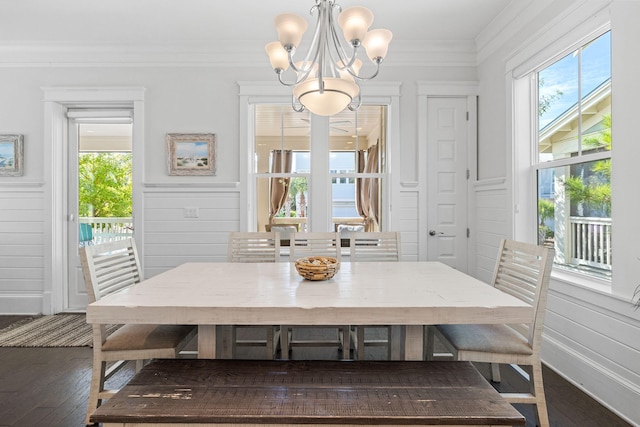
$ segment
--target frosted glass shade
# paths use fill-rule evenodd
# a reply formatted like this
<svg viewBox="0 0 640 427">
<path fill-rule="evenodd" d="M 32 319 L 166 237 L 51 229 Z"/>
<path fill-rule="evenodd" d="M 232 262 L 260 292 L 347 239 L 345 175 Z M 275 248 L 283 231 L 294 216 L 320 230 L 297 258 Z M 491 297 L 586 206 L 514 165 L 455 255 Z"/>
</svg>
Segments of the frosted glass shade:
<svg viewBox="0 0 640 427">
<path fill-rule="evenodd" d="M 294 95 L 306 109 L 313 113 L 322 116 L 329 116 L 337 114 L 346 108 L 352 100 L 359 92 L 359 87 L 355 82 L 339 78 L 324 78 L 324 92 L 320 93 L 318 79 L 309 79 L 295 86 L 293 90 Z"/>
<path fill-rule="evenodd" d="M 273 69 L 276 70 L 280 69 L 284 71 L 288 69 L 289 65 L 288 54 L 280 42 L 271 42 L 265 46 L 265 50 L 269 57 L 270 62 Z"/>
<path fill-rule="evenodd" d="M 338 17 L 338 23 L 343 32 L 345 39 L 350 42 L 355 40 L 362 41 L 365 37 L 369 28 L 373 22 L 374 16 L 370 10 L 364 7 L 349 7 L 341 12 Z"/>
<path fill-rule="evenodd" d="M 368 57 L 373 61 L 381 60 L 385 58 L 387 54 L 389 44 L 392 38 L 392 32 L 385 29 L 376 29 L 368 32 L 362 44 L 366 51 Z"/>
<path fill-rule="evenodd" d="M 306 20 L 298 15 L 292 14 L 280 14 L 275 19 L 275 24 L 279 40 L 284 47 L 289 46 L 298 47 L 308 26 L 308 25 Z"/>
</svg>

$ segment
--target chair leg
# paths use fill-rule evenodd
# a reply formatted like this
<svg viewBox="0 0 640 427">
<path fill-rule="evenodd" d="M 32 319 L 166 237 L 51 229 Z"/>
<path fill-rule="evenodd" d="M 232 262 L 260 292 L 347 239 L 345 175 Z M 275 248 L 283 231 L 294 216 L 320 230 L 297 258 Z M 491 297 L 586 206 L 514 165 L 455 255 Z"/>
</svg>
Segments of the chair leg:
<svg viewBox="0 0 640 427">
<path fill-rule="evenodd" d="M 498 383 L 501 381 L 500 370 L 500 364 L 496 363 L 491 363 L 491 374 L 492 382 Z"/>
<path fill-rule="evenodd" d="M 97 409 L 101 402 L 99 398 L 100 392 L 104 390 L 104 381 L 106 369 L 106 362 L 97 360 L 94 360 L 93 364 L 92 373 L 86 418 L 85 419 L 85 424 L 90 426 L 90 415 Z"/>
<path fill-rule="evenodd" d="M 537 425 L 540 427 L 549 427 L 549 423 L 548 414 L 542 376 L 542 367 L 540 362 L 532 364 L 532 373 L 530 381 L 531 393 L 535 396 L 536 404 Z"/>
</svg>

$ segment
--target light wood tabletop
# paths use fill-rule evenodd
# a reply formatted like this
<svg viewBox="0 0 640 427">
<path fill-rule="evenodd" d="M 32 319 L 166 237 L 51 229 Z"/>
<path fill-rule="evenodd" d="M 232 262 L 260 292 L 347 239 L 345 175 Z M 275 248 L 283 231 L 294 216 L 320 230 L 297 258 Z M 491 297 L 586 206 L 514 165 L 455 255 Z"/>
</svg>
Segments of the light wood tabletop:
<svg viewBox="0 0 640 427">
<path fill-rule="evenodd" d="M 309 325 L 391 325 L 406 326 L 404 357 L 409 360 L 423 359 L 423 326 L 434 324 L 495 323 L 528 323 L 534 313 L 531 306 L 443 263 L 429 262 L 359 263 L 341 263 L 340 270 L 333 278 L 325 281 L 308 281 L 299 276 L 293 263 L 187 263 L 146 280 L 122 292 L 111 295 L 89 305 L 87 309 L 87 323 L 100 323 L 198 324 L 198 353 L 200 358 L 213 358 L 216 354 L 216 325 L 275 325 L 286 324 Z"/>
</svg>

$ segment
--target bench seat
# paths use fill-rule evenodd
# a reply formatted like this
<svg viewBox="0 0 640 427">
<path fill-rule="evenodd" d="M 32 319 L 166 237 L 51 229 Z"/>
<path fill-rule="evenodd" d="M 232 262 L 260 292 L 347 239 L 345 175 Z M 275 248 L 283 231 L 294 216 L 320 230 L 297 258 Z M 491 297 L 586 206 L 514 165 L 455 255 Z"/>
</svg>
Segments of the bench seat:
<svg viewBox="0 0 640 427">
<path fill-rule="evenodd" d="M 525 418 L 500 396 L 469 362 L 321 361 L 279 361 L 182 359 L 178 360 L 154 360 L 136 374 L 128 384 L 92 414 L 91 421 L 103 423 L 104 427 L 127 426 L 253 426 L 384 425 L 388 426 L 411 425 L 525 425 Z"/>
</svg>

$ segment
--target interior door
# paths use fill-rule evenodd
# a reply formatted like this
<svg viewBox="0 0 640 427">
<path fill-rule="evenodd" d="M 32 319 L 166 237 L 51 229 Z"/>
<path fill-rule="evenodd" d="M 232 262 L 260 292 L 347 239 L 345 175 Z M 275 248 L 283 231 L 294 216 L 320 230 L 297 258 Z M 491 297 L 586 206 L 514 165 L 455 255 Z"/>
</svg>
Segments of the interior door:
<svg viewBox="0 0 640 427">
<path fill-rule="evenodd" d="M 427 200 L 427 246 L 428 260 L 442 262 L 462 271 L 467 272 L 468 245 L 468 122 L 466 97 L 429 97 L 427 103 Z"/>
<path fill-rule="evenodd" d="M 97 244 L 133 235 L 133 203 L 128 194 L 129 189 L 124 190 L 117 184 L 123 182 L 132 182 L 132 128 L 131 111 L 78 110 L 69 112 L 68 197 L 68 267 L 65 311 L 83 311 L 87 304 L 87 295 L 79 255 L 79 247 Z M 104 206 L 112 203 L 104 197 L 115 197 L 124 199 L 117 211 L 110 207 L 106 210 Z M 122 162 L 130 162 L 125 171 L 115 173 L 116 165 Z M 90 202 L 81 201 L 82 194 L 92 193 L 101 195 L 89 198 Z M 92 161 L 82 160 L 83 156 L 92 156 Z M 101 196 L 108 191 L 112 196 Z M 109 167 L 114 168 L 110 173 Z"/>
</svg>

